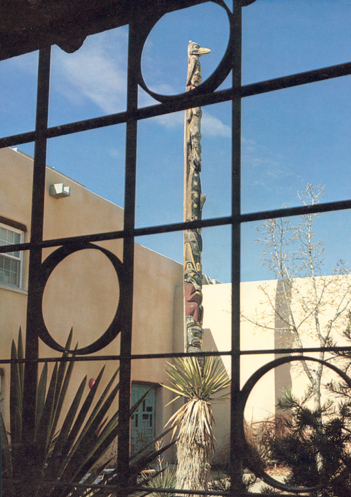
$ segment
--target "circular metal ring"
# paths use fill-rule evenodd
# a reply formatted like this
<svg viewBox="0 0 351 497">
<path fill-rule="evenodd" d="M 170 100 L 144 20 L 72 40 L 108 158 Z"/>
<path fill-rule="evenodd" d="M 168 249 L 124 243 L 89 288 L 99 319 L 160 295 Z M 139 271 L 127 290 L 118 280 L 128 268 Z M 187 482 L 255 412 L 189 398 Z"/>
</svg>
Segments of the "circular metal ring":
<svg viewBox="0 0 351 497">
<path fill-rule="evenodd" d="M 37 286 L 41 303 L 41 307 L 38 319 L 39 323 L 38 335 L 46 345 L 59 352 L 68 352 L 80 355 L 85 354 L 90 354 L 100 350 L 112 342 L 120 332 L 122 323 L 121 314 L 124 306 L 123 277 L 123 265 L 116 255 L 109 251 L 99 246 L 88 242 L 84 242 L 76 246 L 68 245 L 59 248 L 49 255 L 42 264 L 40 274 L 37 280 Z M 102 252 L 111 262 L 116 272 L 120 287 L 120 292 L 119 300 L 114 318 L 105 332 L 94 342 L 89 345 L 76 350 L 67 350 L 56 342 L 50 334 L 46 326 L 43 315 L 43 296 L 46 284 L 54 269 L 68 256 L 76 252 L 88 249 L 93 249 Z"/>
<path fill-rule="evenodd" d="M 301 355 L 302 356 L 292 356 L 282 357 L 266 364 L 260 368 L 248 379 L 240 393 L 238 405 L 238 413 L 244 420 L 244 409 L 249 396 L 253 388 L 256 384 L 266 373 L 279 366 L 290 362 L 303 360 L 317 362 L 322 364 L 337 373 L 348 385 L 351 389 L 351 378 L 338 368 L 332 364 L 320 359 Z M 287 485 L 271 477 L 263 470 L 255 466 L 251 461 L 252 466 L 248 468 L 253 471 L 255 475 L 261 479 L 267 484 L 278 489 L 296 493 L 308 492 L 312 492 L 320 489 L 320 486 L 306 487 L 296 487 Z M 244 425 L 239 425 L 239 441 L 243 451 L 247 454 L 248 446 L 244 430 Z M 250 463 L 248 460 L 248 466 Z"/>
<path fill-rule="evenodd" d="M 218 66 L 209 78 L 192 90 L 191 94 L 195 96 L 200 93 L 211 92 L 218 88 L 223 82 L 231 71 L 233 63 L 235 51 L 234 48 L 234 16 L 223 0 L 209 0 L 212 2 L 224 8 L 227 13 L 229 21 L 230 31 L 228 46 L 224 55 Z M 165 15 L 163 14 L 156 19 L 153 19 L 152 25 L 148 24 L 139 34 L 139 65 L 138 69 L 139 77 L 138 84 L 154 99 L 162 103 L 172 100 L 177 97 L 185 97 L 185 95 L 189 96 L 189 92 L 186 92 L 174 95 L 164 95 L 156 93 L 149 89 L 144 80 L 141 68 L 141 57 L 145 42 L 151 31 L 157 22 Z"/>
</svg>

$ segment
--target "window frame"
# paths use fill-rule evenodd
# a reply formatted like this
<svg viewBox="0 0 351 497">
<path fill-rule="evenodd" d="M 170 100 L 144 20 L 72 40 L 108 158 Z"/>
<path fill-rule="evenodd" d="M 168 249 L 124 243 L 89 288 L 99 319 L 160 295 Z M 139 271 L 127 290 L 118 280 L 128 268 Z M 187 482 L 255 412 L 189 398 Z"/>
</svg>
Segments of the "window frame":
<svg viewBox="0 0 351 497">
<path fill-rule="evenodd" d="M 0 287 L 13 290 L 23 290 L 23 251 L 19 250 L 15 250 L 12 252 L 4 253 L 0 253 L 0 257 L 6 259 L 13 260 L 19 263 L 19 269 L 17 279 L 18 277 L 18 285 L 13 284 L 4 282 L 5 281 L 0 280 Z M 0 222 L 0 227 L 10 232 L 18 234 L 20 239 L 17 245 L 23 243 L 24 239 L 24 232 L 14 227 Z M 6 243 L 0 246 L 12 246 L 13 244 Z M 19 252 L 19 257 L 13 255 L 13 252 Z"/>
</svg>

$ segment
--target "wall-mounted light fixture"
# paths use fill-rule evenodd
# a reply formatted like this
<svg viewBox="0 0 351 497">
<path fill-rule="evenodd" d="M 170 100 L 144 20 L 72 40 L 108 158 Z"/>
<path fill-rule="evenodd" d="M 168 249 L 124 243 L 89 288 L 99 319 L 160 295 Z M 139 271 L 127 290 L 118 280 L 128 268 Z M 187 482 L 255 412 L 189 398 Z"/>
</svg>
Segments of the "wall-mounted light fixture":
<svg viewBox="0 0 351 497">
<path fill-rule="evenodd" d="M 57 199 L 64 198 L 70 196 L 71 187 L 66 186 L 65 187 L 63 183 L 59 183 L 57 184 L 50 185 L 49 191 L 49 195 Z"/>
</svg>

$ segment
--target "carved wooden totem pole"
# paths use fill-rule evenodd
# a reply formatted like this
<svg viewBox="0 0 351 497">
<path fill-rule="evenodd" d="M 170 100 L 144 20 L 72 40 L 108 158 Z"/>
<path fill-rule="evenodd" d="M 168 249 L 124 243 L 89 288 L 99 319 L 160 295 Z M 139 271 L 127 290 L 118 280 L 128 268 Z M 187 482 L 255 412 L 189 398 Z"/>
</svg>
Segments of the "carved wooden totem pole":
<svg viewBox="0 0 351 497">
<path fill-rule="evenodd" d="M 186 351 L 191 352 L 197 352 L 201 351 L 203 339 L 202 275 L 202 266 L 201 262 L 202 244 L 201 229 L 193 229 L 184 231 L 184 289 L 185 311 L 186 343 Z M 201 166 L 201 120 L 202 114 L 201 107 L 185 110 L 185 140 L 184 214 L 185 221 L 201 220 L 202 210 L 206 197 L 202 194 L 200 178 Z M 186 91 L 191 91 L 202 83 L 201 68 L 199 57 L 210 52 L 208 48 L 202 48 L 196 43 L 189 41 L 188 48 L 188 67 Z"/>
</svg>

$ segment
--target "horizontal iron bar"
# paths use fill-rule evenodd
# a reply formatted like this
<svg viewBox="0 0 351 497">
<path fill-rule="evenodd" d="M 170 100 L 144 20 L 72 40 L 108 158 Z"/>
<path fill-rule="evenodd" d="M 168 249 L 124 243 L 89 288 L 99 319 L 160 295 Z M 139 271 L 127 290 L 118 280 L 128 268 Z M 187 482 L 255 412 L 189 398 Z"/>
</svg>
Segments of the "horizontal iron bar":
<svg viewBox="0 0 351 497">
<path fill-rule="evenodd" d="M 252 96 L 268 92 L 289 88 L 340 77 L 346 76 L 351 74 L 351 62 L 336 65 L 314 70 L 281 77 L 273 79 L 242 86 L 241 91 L 241 97 Z"/>
<path fill-rule="evenodd" d="M 218 491 L 192 490 L 168 488 L 155 488 L 131 486 L 127 489 L 132 493 L 138 492 L 139 493 L 143 491 L 149 494 L 154 492 L 176 494 L 177 493 L 185 494 L 204 495 L 227 496 L 231 495 L 231 490 L 219 492 Z M 76 483 L 53 480 L 55 481 L 44 481 L 40 482 L 42 486 L 56 486 L 78 488 L 96 489 L 115 490 L 118 488 L 118 484 L 114 485 Z M 246 491 L 235 494 L 239 497 L 271 497 L 271 493 L 244 492 Z M 296 496 L 296 493 L 279 493 L 279 497 L 289 497 Z M 5 477 L 4 476 L 3 481 L 17 482 L 18 480 Z"/>
<path fill-rule="evenodd" d="M 195 490 L 177 489 L 171 488 L 167 489 L 163 488 L 155 488 L 145 487 L 131 486 L 127 488 L 130 493 L 147 491 L 148 493 L 161 492 L 159 493 L 188 494 L 192 494 L 196 495 L 198 494 L 206 496 L 207 495 L 229 495 L 231 494 L 227 491 L 220 492 L 216 491 Z M 42 481 L 40 485 L 47 486 L 59 486 L 83 488 L 92 489 L 96 489 L 115 490 L 118 488 L 118 484 L 94 484 L 76 483 L 59 481 L 55 480 L 56 481 Z M 255 494 L 250 494 L 250 496 Z M 263 494 L 259 494 L 260 496 Z"/>
<path fill-rule="evenodd" d="M 123 357 L 119 355 L 87 356 L 59 357 L 54 357 L 40 358 L 36 360 L 24 359 L 0 359 L 0 364 L 7 364 L 30 363 L 34 362 L 38 363 L 73 362 L 112 361 L 135 360 L 142 359 L 165 359 L 189 357 L 233 356 L 237 355 L 242 356 L 255 355 L 307 353 L 326 352 L 351 352 L 351 346 L 336 346 L 334 347 L 324 347 L 320 348 L 316 347 L 296 348 L 272 349 L 243 350 L 238 352 L 222 351 L 203 352 L 191 353 L 176 353 L 142 354 L 133 354 L 127 357 Z"/>
<path fill-rule="evenodd" d="M 253 213 L 243 214 L 238 218 L 238 222 L 243 223 L 270 219 L 290 217 L 295 216 L 321 213 L 337 211 L 349 209 L 351 208 L 351 200 L 346 200 L 342 201 L 339 201 L 323 203 L 313 205 L 276 209 L 274 210 L 257 212 Z"/>
<path fill-rule="evenodd" d="M 232 88 L 204 94 L 200 92 L 193 95 L 189 92 L 175 97 L 167 102 L 137 109 L 131 112 L 126 111 L 96 118 L 61 125 L 49 128 L 46 130 L 37 132 L 33 131 L 28 132 L 1 138 L 0 143 L 1 148 L 32 142 L 39 136 L 44 136 L 48 138 L 52 138 L 99 128 L 125 123 L 129 120 L 140 120 L 180 111 L 197 106 L 205 106 L 232 100 L 237 95 L 238 91 Z M 345 63 L 328 67 L 250 84 L 242 86 L 239 92 L 242 98 L 293 87 L 349 75 L 351 74 L 351 63 Z"/>
<path fill-rule="evenodd" d="M 278 209 L 245 214 L 238 216 L 231 216 L 192 221 L 142 228 L 135 228 L 130 234 L 126 234 L 123 230 L 111 232 L 101 233 L 49 240 L 45 240 L 37 244 L 32 244 L 28 243 L 0 246 L 0 253 L 4 253 L 22 250 L 28 250 L 33 246 L 38 246 L 45 248 L 59 246 L 66 244 L 78 244 L 82 242 L 93 242 L 142 236 L 180 231 L 191 229 L 213 227 L 239 223 L 243 224 L 248 222 L 259 221 L 270 219 L 290 217 L 300 215 L 304 215 L 322 213 L 351 209 L 351 200 L 339 201 L 312 205 Z"/>
<path fill-rule="evenodd" d="M 231 494 L 230 490 L 219 492 L 221 491 L 199 490 L 180 489 L 168 488 L 155 488 L 135 486 L 130 486 L 126 489 L 131 493 L 139 492 L 156 493 L 182 494 L 199 495 L 229 496 Z M 53 485 L 69 487 L 86 488 L 96 489 L 115 490 L 118 488 L 118 484 L 114 485 L 108 484 L 105 485 L 101 484 L 90 484 L 52 481 L 42 481 L 41 485 Z M 273 495 L 270 493 L 240 492 L 238 496 L 262 497 L 267 496 L 267 497 Z M 279 493 L 280 497 L 296 496 L 296 493 L 290 494 Z"/>
<path fill-rule="evenodd" d="M 182 490 L 162 488 L 148 489 L 145 487 L 141 487 L 141 491 L 148 491 L 148 494 L 156 492 L 163 493 L 168 493 L 172 494 L 179 493 L 193 494 L 191 495 L 197 494 L 206 496 L 207 495 L 232 495 L 231 490 L 220 492 L 200 490 Z M 240 492 L 235 491 L 235 497 L 272 497 L 272 492 L 268 493 L 263 492 L 259 492 L 244 491 Z M 279 497 L 295 497 L 299 494 L 291 490 L 292 493 L 278 493 Z M 129 490 L 135 492 L 139 487 L 129 487 Z M 300 494 L 305 497 L 307 493 Z M 288 485 L 285 486 L 289 487 Z M 323 489 L 323 487 L 320 488 Z"/>
</svg>

